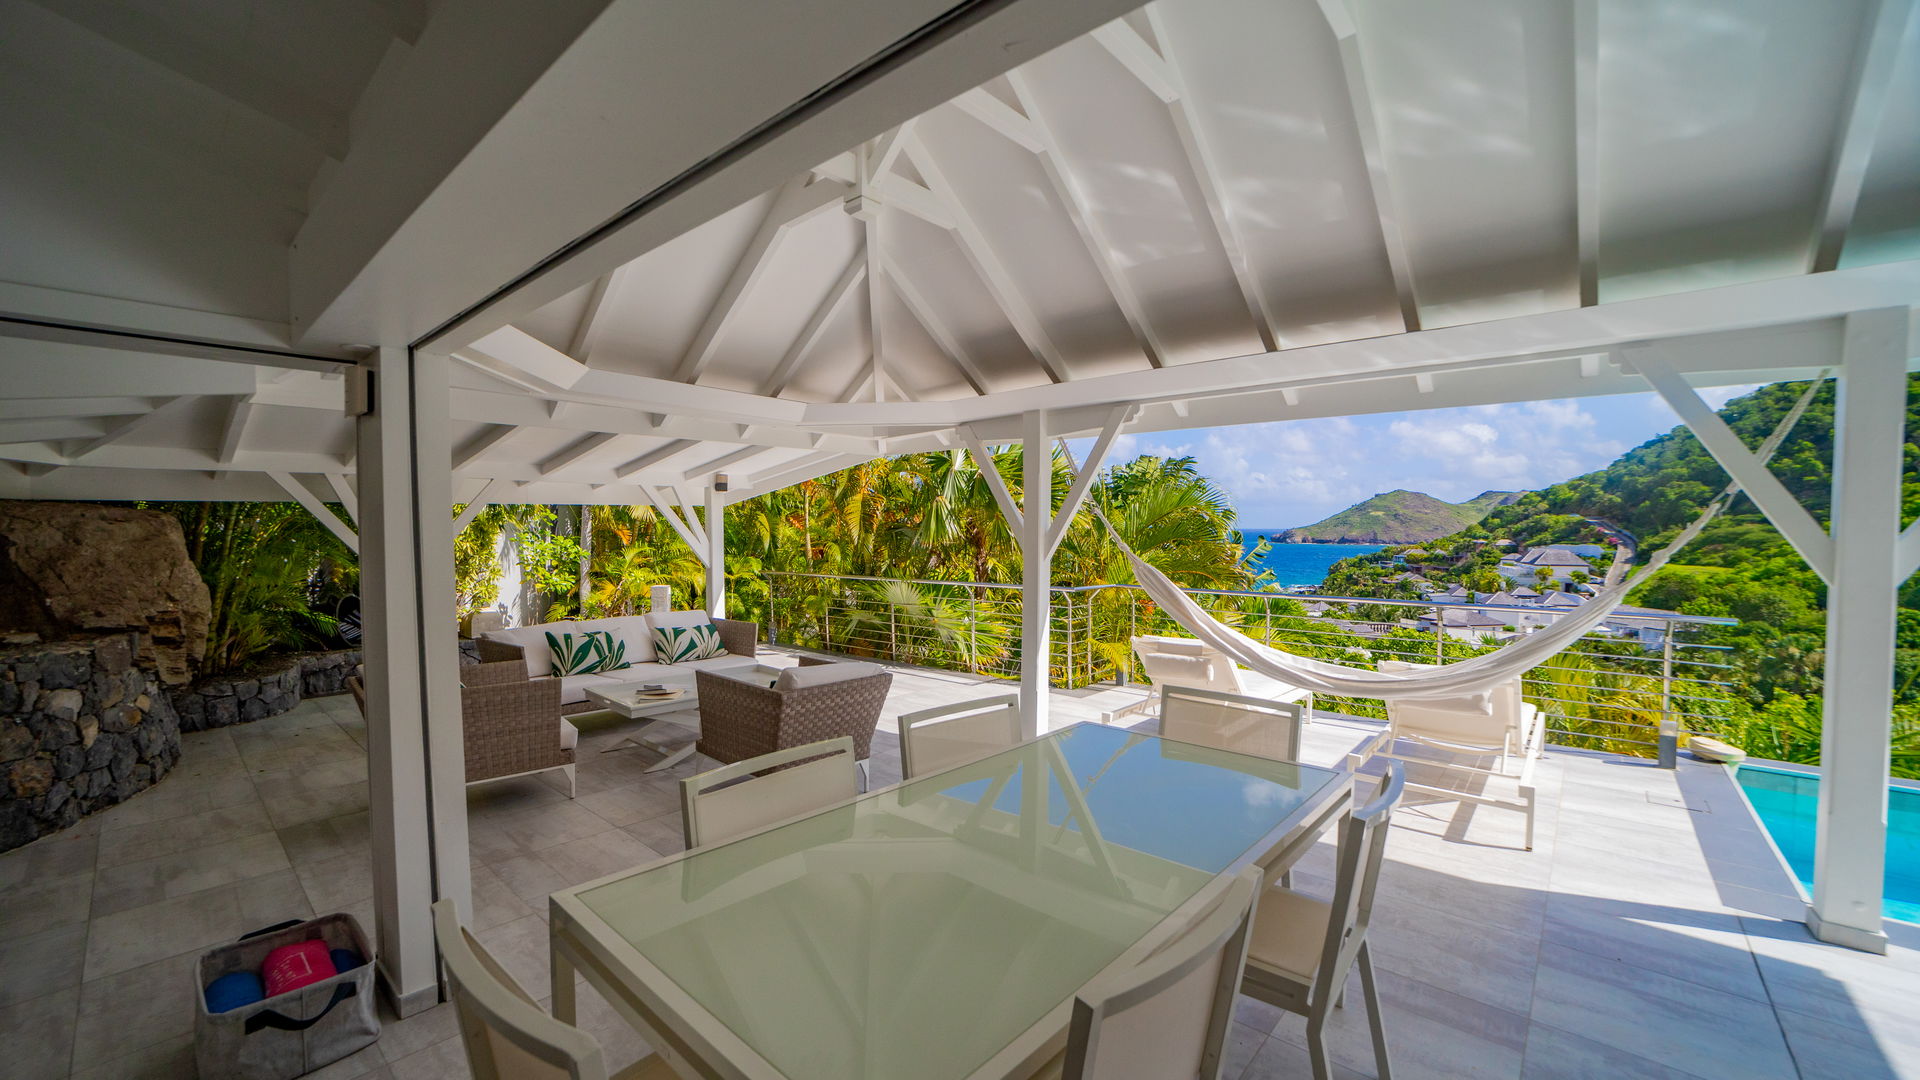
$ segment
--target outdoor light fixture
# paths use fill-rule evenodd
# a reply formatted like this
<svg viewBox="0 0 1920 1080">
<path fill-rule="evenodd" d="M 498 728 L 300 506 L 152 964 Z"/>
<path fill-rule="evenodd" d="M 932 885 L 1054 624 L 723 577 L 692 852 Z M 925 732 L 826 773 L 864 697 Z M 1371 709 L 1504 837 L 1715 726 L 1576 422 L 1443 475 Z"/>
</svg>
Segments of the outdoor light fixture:
<svg viewBox="0 0 1920 1080">
<path fill-rule="evenodd" d="M 719 492 L 723 492 L 727 491 L 729 487 L 728 476 L 724 473 L 715 473 L 713 480 L 713 489 Z"/>
</svg>

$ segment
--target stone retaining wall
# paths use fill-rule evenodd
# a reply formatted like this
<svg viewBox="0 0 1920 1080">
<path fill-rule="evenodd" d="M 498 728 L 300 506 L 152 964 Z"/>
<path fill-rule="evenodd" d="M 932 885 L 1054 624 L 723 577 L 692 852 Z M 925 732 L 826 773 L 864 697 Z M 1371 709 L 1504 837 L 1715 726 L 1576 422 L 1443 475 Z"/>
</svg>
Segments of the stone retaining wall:
<svg viewBox="0 0 1920 1080">
<path fill-rule="evenodd" d="M 205 680 L 173 692 L 172 700 L 182 731 L 197 731 L 259 720 L 290 710 L 303 699 L 346 692 L 345 679 L 362 660 L 358 650 L 339 650 L 282 658 L 242 675 Z"/>
<path fill-rule="evenodd" d="M 171 703 L 154 672 L 133 665 L 141 647 L 138 634 L 116 634 L 94 639 L 0 648 L 0 852 L 76 823 L 81 817 L 117 803 L 152 785 L 176 764 L 180 751 L 180 724 Z"/>
</svg>

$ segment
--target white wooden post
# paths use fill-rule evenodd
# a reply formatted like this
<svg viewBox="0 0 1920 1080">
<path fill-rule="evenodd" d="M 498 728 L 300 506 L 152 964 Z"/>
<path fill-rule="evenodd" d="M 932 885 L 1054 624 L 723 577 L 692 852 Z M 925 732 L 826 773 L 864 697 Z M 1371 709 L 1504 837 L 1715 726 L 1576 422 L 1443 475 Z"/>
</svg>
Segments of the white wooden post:
<svg viewBox="0 0 1920 1080">
<path fill-rule="evenodd" d="M 1905 366 L 1908 313 L 1901 308 L 1848 315 L 1834 422 L 1831 529 L 1835 555 L 1827 599 L 1822 748 L 1813 902 L 1807 922 L 1821 940 L 1883 954 L 1888 943 L 1882 925 L 1890 757 L 1891 713 L 1897 589 L 1901 583 L 1896 556 L 1900 528 L 1902 447 L 1907 399 Z"/>
<path fill-rule="evenodd" d="M 439 1000 L 438 966 L 429 905 L 440 897 L 453 897 L 466 918 L 471 908 L 452 562 L 450 402 L 447 358 L 382 347 L 369 359 L 371 394 L 357 426 L 361 511 L 361 586 L 366 674 L 370 824 L 376 927 L 381 973 L 403 1017 Z"/>
<path fill-rule="evenodd" d="M 724 519 L 725 495 L 710 481 L 706 491 L 705 504 L 706 515 L 705 528 L 706 551 L 705 556 L 707 606 L 711 616 L 717 619 L 726 617 L 725 533 Z"/>
<path fill-rule="evenodd" d="M 1037 411 L 1024 414 L 1021 421 L 1023 443 L 1022 512 L 1018 527 L 1022 559 L 1022 657 L 1019 680 L 1022 730 L 1025 738 L 1034 738 L 1048 730 L 1050 638 L 1050 603 L 1051 551 L 1047 541 L 1052 518 L 1051 448 L 1046 431 L 1046 413 Z"/>
</svg>

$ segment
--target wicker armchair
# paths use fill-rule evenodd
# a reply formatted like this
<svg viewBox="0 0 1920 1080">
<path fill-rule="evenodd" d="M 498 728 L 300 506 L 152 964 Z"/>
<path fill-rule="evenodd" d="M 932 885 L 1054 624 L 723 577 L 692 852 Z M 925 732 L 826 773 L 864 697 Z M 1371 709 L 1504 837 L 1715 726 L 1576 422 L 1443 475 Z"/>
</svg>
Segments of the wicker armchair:
<svg viewBox="0 0 1920 1080">
<path fill-rule="evenodd" d="M 709 671 L 696 671 L 701 726 L 696 751 L 725 765 L 785 748 L 846 736 L 853 738 L 857 760 L 867 760 L 873 735 L 891 685 L 892 673 L 883 671 L 867 677 L 783 691 Z M 833 662 L 803 657 L 802 666 Z"/>
<path fill-rule="evenodd" d="M 530 679 L 523 660 L 464 665 L 460 670 L 466 782 L 470 784 L 558 769 L 566 772 L 569 799 L 575 792 L 575 746 L 577 735 L 562 714 L 559 701 L 561 688 L 557 679 Z M 364 714 L 366 689 L 359 675 L 348 678 L 348 686 Z"/>
</svg>

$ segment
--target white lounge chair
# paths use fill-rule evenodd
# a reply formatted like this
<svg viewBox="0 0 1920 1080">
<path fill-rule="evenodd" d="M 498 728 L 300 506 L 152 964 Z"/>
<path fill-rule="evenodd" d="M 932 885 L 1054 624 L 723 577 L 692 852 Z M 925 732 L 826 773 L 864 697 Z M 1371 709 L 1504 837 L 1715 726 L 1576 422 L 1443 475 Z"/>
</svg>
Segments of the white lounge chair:
<svg viewBox="0 0 1920 1080">
<path fill-rule="evenodd" d="M 1141 635 L 1131 638 L 1132 648 L 1140 663 L 1142 674 L 1156 686 L 1173 686 L 1217 691 L 1301 706 L 1303 722 L 1312 722 L 1313 693 L 1258 673 L 1242 669 L 1223 653 L 1198 639 Z M 1155 699 L 1152 695 L 1105 715 L 1104 721 L 1110 723 L 1125 716 L 1148 711 Z"/>
<path fill-rule="evenodd" d="M 1537 795 L 1532 771 L 1544 747 L 1544 716 L 1534 704 L 1524 702 L 1519 678 L 1496 685 L 1481 695 L 1465 694 L 1444 698 L 1385 702 L 1390 729 L 1377 755 L 1471 777 L 1515 781 L 1519 794 L 1513 799 L 1458 788 L 1409 783 L 1407 789 L 1444 798 L 1517 811 L 1526 815 L 1525 847 L 1533 849 Z M 1401 740 L 1451 756 L 1497 757 L 1493 769 L 1441 757 L 1401 753 L 1397 747 Z M 1430 670 L 1435 666 L 1399 661 L 1380 661 L 1380 671 Z"/>
</svg>

